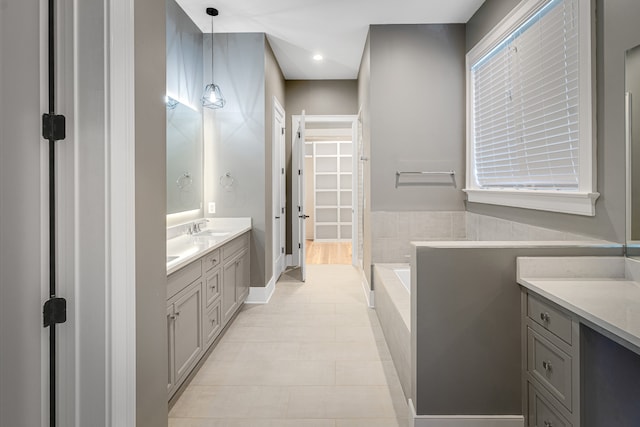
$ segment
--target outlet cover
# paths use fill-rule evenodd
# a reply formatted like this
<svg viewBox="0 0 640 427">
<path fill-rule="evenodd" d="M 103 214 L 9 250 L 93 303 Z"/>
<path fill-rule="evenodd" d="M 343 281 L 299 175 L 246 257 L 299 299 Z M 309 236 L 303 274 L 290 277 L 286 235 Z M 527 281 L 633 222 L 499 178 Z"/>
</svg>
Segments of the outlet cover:
<svg viewBox="0 0 640 427">
<path fill-rule="evenodd" d="M 216 207 L 215 202 L 209 202 L 208 205 L 208 213 L 211 214 L 215 214 L 216 212 Z"/>
</svg>

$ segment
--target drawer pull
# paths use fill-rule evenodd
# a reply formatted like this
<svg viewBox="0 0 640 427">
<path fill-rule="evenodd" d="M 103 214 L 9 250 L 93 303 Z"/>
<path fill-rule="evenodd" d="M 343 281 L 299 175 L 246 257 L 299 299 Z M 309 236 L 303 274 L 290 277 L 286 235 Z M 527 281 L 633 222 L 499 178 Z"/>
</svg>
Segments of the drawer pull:
<svg viewBox="0 0 640 427">
<path fill-rule="evenodd" d="M 552 368 L 552 365 L 550 361 L 543 361 L 542 363 L 543 369 L 548 372 L 551 372 Z"/>
<path fill-rule="evenodd" d="M 542 321 L 548 323 L 550 321 L 550 317 L 549 313 L 545 312 L 541 313 L 540 312 L 540 317 Z"/>
<path fill-rule="evenodd" d="M 545 419 L 544 423 L 544 427 L 553 427 L 553 423 L 549 421 L 546 421 Z"/>
</svg>

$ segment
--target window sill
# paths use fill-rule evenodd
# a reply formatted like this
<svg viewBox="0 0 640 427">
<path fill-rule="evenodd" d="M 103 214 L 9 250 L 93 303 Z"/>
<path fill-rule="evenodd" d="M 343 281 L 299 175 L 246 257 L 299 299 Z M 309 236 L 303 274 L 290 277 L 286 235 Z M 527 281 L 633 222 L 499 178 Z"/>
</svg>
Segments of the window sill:
<svg viewBox="0 0 640 427">
<path fill-rule="evenodd" d="M 468 202 L 489 204 L 530 209 L 563 213 L 587 216 L 595 216 L 595 204 L 600 193 L 579 192 L 541 191 L 535 190 L 497 190 L 465 189 Z"/>
</svg>

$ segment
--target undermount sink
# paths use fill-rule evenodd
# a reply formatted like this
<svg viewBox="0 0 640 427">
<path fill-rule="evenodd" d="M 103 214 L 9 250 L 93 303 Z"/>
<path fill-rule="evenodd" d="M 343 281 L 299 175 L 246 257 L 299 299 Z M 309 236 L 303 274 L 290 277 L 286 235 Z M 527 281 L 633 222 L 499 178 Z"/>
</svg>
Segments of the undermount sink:
<svg viewBox="0 0 640 427">
<path fill-rule="evenodd" d="M 167 263 L 171 262 L 179 258 L 179 256 L 167 256 Z"/>
<path fill-rule="evenodd" d="M 228 235 L 229 233 L 228 231 L 210 230 L 204 230 L 194 234 L 194 236 L 199 237 L 223 237 Z"/>
</svg>

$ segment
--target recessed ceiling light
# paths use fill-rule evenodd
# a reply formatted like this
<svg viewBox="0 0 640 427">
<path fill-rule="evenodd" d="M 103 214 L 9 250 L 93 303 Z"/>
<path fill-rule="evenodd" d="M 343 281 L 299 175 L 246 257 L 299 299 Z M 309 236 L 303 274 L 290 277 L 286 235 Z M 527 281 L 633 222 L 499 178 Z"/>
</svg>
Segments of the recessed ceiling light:
<svg viewBox="0 0 640 427">
<path fill-rule="evenodd" d="M 321 54 L 317 54 L 313 56 L 313 59 L 316 61 L 321 61 L 323 60 L 323 56 Z"/>
</svg>

